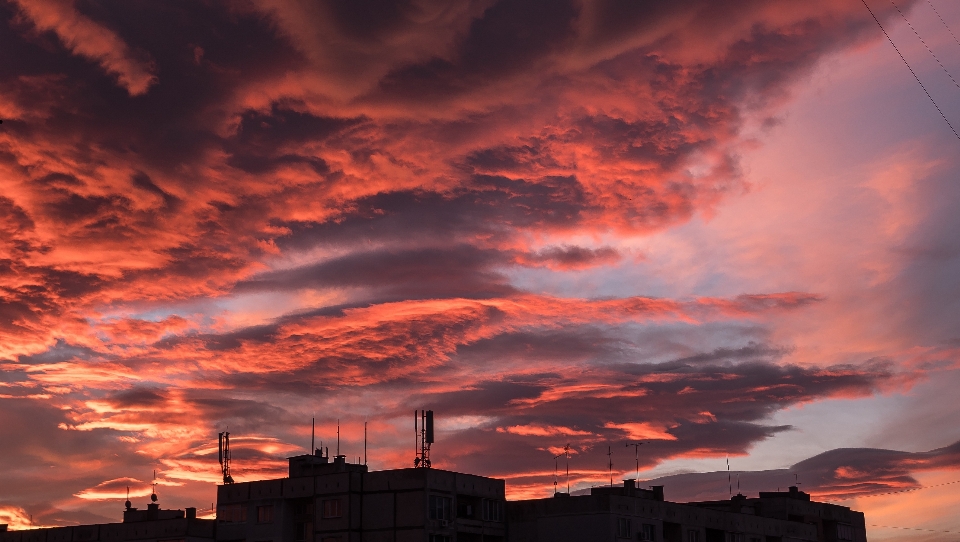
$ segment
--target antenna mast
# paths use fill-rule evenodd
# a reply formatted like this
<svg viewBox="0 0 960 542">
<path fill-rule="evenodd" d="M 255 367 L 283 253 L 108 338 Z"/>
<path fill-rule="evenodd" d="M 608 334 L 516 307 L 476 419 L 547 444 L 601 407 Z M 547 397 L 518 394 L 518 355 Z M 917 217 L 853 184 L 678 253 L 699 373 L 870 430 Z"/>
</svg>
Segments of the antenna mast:
<svg viewBox="0 0 960 542">
<path fill-rule="evenodd" d="M 229 432 L 221 432 L 219 435 L 219 458 L 224 484 L 233 484 L 234 481 L 230 473 L 231 454 L 229 440 Z"/>
<path fill-rule="evenodd" d="M 626 448 L 631 446 L 635 447 L 636 473 L 636 481 L 639 485 L 639 455 L 638 451 L 643 442 L 637 443 L 626 443 Z"/>
<path fill-rule="evenodd" d="M 727 465 L 728 477 L 728 486 L 729 496 L 732 497 L 732 487 L 731 474 L 730 467 L 729 456 L 727 456 L 726 461 Z"/>
<path fill-rule="evenodd" d="M 570 445 L 569 443 L 564 446 L 564 453 L 566 460 L 566 473 L 567 493 L 569 496 L 570 492 L 569 467 L 569 455 Z"/>
<path fill-rule="evenodd" d="M 612 459 L 612 447 L 608 445 L 608 464 L 610 480 L 610 487 L 613 487 L 612 466 L 613 466 Z"/>
<path fill-rule="evenodd" d="M 558 459 L 566 454 L 562 453 L 554 456 L 555 461 L 555 465 L 554 488 L 554 495 L 558 494 Z"/>
<path fill-rule="evenodd" d="M 433 411 L 429 410 L 418 411 L 415 411 L 415 423 L 416 441 L 418 445 L 417 453 L 414 462 L 416 468 L 431 468 L 430 452 L 431 446 L 434 442 L 434 434 Z M 419 431 L 417 420 L 418 416 L 420 419 Z"/>
</svg>

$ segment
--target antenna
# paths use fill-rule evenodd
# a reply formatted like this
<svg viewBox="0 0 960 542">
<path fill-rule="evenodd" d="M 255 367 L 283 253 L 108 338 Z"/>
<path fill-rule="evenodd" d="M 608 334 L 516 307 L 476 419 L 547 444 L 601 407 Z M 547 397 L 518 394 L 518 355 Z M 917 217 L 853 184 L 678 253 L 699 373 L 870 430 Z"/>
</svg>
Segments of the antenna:
<svg viewBox="0 0 960 542">
<path fill-rule="evenodd" d="M 612 459 L 612 447 L 608 445 L 608 464 L 610 479 L 610 486 L 613 487 L 612 466 L 613 466 Z"/>
<path fill-rule="evenodd" d="M 312 418 L 311 435 L 311 443 L 310 452 L 311 456 L 316 454 L 315 447 L 315 418 L 316 417 Z"/>
<path fill-rule="evenodd" d="M 340 421 L 338 418 L 337 423 L 337 457 L 341 456 L 340 455 Z"/>
<path fill-rule="evenodd" d="M 569 496 L 570 492 L 569 469 L 569 455 L 570 445 L 569 443 L 564 446 L 564 453 L 566 460 L 566 473 L 567 493 Z"/>
<path fill-rule="evenodd" d="M 419 454 L 419 435 L 418 422 L 419 410 L 415 410 L 415 414 L 414 418 L 415 424 L 415 458 L 414 462 L 416 468 L 419 466 L 420 459 Z"/>
<path fill-rule="evenodd" d="M 363 464 L 366 465 L 367 463 L 367 422 L 365 419 L 364 424 L 364 460 Z"/>
<path fill-rule="evenodd" d="M 129 486 L 127 486 L 126 489 L 126 494 L 125 507 L 126 509 L 130 509 L 132 505 L 132 504 L 129 498 Z"/>
<path fill-rule="evenodd" d="M 231 452 L 229 442 L 229 432 L 221 432 L 219 435 L 219 458 L 224 484 L 233 484 L 234 481 L 230 473 Z"/>
<path fill-rule="evenodd" d="M 729 456 L 727 456 L 726 460 L 728 475 L 729 496 L 732 497 L 732 487 L 731 478 L 730 467 Z"/>
<path fill-rule="evenodd" d="M 415 428 L 418 447 L 416 456 L 414 461 L 415 467 L 424 468 L 431 468 L 430 452 L 431 446 L 435 442 L 434 435 L 433 410 L 428 410 L 418 411 L 415 411 Z M 419 431 L 417 419 L 418 415 L 420 419 Z"/>
<path fill-rule="evenodd" d="M 557 488 L 558 482 L 558 459 L 566 454 L 562 453 L 554 456 L 555 461 L 555 465 L 554 488 L 554 494 L 556 495 L 558 492 Z"/>
<path fill-rule="evenodd" d="M 739 475 L 739 471 L 737 477 L 738 495 L 741 495 L 740 484 Z"/>
<path fill-rule="evenodd" d="M 158 497 L 156 493 L 156 471 L 154 468 L 153 475 L 153 481 L 152 488 L 153 486 L 151 497 L 150 496 L 152 503 L 156 503 L 158 499 Z"/>
<path fill-rule="evenodd" d="M 636 473 L 636 482 L 639 483 L 639 456 L 638 452 L 639 446 L 643 445 L 643 441 L 638 443 L 626 443 L 626 448 L 631 446 L 635 447 Z"/>
</svg>

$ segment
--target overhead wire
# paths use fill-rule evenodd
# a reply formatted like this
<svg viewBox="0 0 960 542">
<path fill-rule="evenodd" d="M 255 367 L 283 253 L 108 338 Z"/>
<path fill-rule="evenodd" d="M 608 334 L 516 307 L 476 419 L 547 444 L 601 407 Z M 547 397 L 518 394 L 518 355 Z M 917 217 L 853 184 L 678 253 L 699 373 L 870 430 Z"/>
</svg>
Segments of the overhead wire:
<svg viewBox="0 0 960 542">
<path fill-rule="evenodd" d="M 890 0 L 892 4 L 896 9 L 908 26 L 914 33 L 930 54 L 958 89 L 960 89 L 960 85 L 957 81 L 947 69 L 921 36 L 916 29 L 910 22 L 894 1 L 895 0 Z"/>
<path fill-rule="evenodd" d="M 960 41 L 940 14 L 931 1 L 932 0 L 927 0 L 928 4 L 943 24 L 958 46 L 960 46 Z"/>
<path fill-rule="evenodd" d="M 892 526 L 872 524 L 869 526 L 874 527 L 889 528 L 893 529 L 906 530 L 920 531 L 927 532 L 939 533 L 960 534 L 960 531 L 938 530 L 920 528 Z"/>
<path fill-rule="evenodd" d="M 898 494 L 916 491 L 920 490 L 956 484 L 960 483 L 960 480 L 949 482 L 918 487 L 895 491 L 866 495 L 846 497 L 836 499 L 832 499 L 836 501 L 841 501 L 874 497 Z"/>
<path fill-rule="evenodd" d="M 960 140 L 960 135 L 950 122 L 925 86 L 909 63 L 903 55 L 891 37 L 865 0 L 861 1 L 895 50 L 899 56 L 932 103 L 955 136 Z"/>
</svg>

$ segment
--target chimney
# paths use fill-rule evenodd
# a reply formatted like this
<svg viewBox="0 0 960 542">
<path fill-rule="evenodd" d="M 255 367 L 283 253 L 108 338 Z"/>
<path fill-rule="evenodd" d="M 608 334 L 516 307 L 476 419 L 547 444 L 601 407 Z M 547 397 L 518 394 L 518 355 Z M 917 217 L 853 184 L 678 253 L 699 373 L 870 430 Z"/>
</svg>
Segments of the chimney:
<svg viewBox="0 0 960 542">
<path fill-rule="evenodd" d="M 185 509 L 186 515 L 186 519 L 190 520 L 195 519 L 196 519 L 197 515 L 197 509 L 194 507 L 189 507 Z"/>
<path fill-rule="evenodd" d="M 660 501 L 664 501 L 664 486 L 661 485 L 657 486 L 650 486 L 654 494 L 654 500 Z"/>
<path fill-rule="evenodd" d="M 629 491 L 636 489 L 635 480 L 631 479 L 625 479 L 624 481 L 623 479 L 624 487 Z"/>
</svg>

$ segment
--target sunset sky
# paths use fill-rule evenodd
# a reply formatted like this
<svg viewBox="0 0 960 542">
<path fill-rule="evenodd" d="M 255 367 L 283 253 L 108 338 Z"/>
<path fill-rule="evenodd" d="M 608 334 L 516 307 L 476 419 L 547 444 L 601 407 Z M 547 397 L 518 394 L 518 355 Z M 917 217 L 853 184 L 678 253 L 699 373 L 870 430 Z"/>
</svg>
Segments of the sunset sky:
<svg viewBox="0 0 960 542">
<path fill-rule="evenodd" d="M 342 453 L 354 462 L 363 452 L 363 423 L 368 422 L 371 469 L 410 467 L 413 462 L 413 411 L 430 407 L 438 416 L 434 466 L 505 479 L 509 498 L 550 496 L 556 456 L 568 442 L 573 490 L 608 483 L 608 445 L 617 481 L 635 475 L 635 442 L 639 442 L 641 479 L 662 479 L 668 500 L 727 498 L 726 458 L 748 496 L 790 485 L 866 513 L 870 540 L 956 540 L 960 530 L 960 238 L 960 135 L 960 67 L 960 2 L 944 0 L 866 0 L 926 88 L 920 86 L 861 0 L 462 0 L 245 0 L 232 2 L 0 0 L 0 521 L 13 527 L 118 521 L 128 485 L 135 505 L 145 506 L 155 470 L 161 506 L 210 508 L 218 481 L 217 432 L 231 432 L 237 481 L 284 476 L 287 456 L 308 452 L 311 417 L 332 452 L 340 420 Z"/>
</svg>

